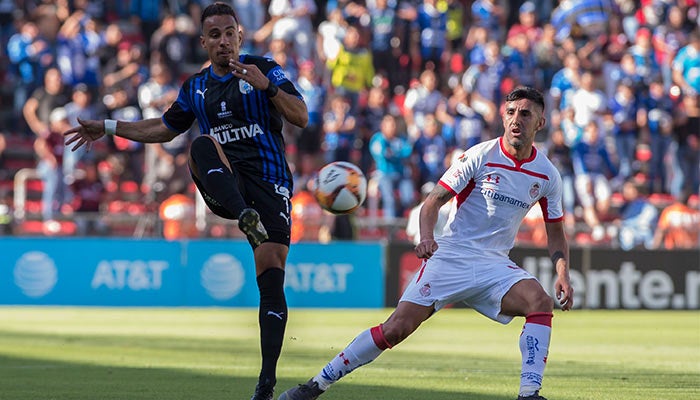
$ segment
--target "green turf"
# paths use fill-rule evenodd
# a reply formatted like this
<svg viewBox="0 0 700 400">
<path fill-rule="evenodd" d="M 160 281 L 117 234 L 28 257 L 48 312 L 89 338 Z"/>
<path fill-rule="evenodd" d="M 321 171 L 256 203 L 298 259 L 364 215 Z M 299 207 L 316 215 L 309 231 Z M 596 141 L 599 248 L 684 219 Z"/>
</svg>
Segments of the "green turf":
<svg viewBox="0 0 700 400">
<path fill-rule="evenodd" d="M 249 399 L 256 381 L 259 365 L 256 310 L 200 309 L 0 307 L 0 400 L 201 399 Z M 700 399 L 700 313 L 669 311 L 576 311 L 556 314 L 543 395 L 553 400 L 594 399 L 598 400 L 677 399 Z M 322 399 L 367 400 L 453 399 L 512 400 L 517 396 L 520 362 L 517 340 L 522 319 L 503 327 L 467 309 L 441 311 L 404 343 L 337 383 Z M 279 365 L 278 393 L 311 377 L 359 332 L 385 319 L 391 310 L 292 310 L 284 352 Z"/>
</svg>

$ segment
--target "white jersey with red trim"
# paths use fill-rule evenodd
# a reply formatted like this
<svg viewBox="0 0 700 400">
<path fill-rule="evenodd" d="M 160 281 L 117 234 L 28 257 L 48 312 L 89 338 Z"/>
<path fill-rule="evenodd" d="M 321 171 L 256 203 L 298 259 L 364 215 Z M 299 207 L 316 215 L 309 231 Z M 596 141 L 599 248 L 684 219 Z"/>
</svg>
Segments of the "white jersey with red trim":
<svg viewBox="0 0 700 400">
<path fill-rule="evenodd" d="M 447 224 L 441 237 L 435 238 L 441 249 L 458 251 L 462 255 L 465 251 L 481 256 L 508 256 L 522 221 L 532 206 L 539 202 L 546 222 L 555 222 L 563 220 L 561 176 L 555 167 L 545 155 L 534 148 L 531 157 L 520 162 L 505 151 L 501 137 L 478 144 L 465 151 L 444 174 L 438 184 L 455 194 L 456 199 L 453 203 Z"/>
</svg>

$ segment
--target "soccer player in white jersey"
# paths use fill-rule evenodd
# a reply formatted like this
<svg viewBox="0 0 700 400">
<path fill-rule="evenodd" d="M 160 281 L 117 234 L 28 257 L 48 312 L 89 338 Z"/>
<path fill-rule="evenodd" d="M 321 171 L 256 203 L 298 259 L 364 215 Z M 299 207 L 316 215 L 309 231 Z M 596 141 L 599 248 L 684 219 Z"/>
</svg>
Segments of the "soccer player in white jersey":
<svg viewBox="0 0 700 400">
<path fill-rule="evenodd" d="M 361 333 L 314 377 L 307 382 L 283 393 L 278 400 L 312 400 L 321 395 L 335 382 L 355 369 L 372 361 L 385 350 L 394 347 L 408 337 L 424 321 L 448 304 L 462 302 L 489 318 L 507 325 L 516 316 L 526 317 L 519 341 L 522 358 L 521 380 L 518 399 L 541 400 L 540 391 L 549 348 L 554 302 L 535 277 L 516 265 L 508 256 L 521 222 L 531 207 L 540 205 L 545 220 L 549 252 L 557 272 L 554 288 L 559 304 L 565 312 L 573 307 L 573 289 L 570 283 L 568 260 L 569 250 L 563 227 L 561 176 L 548 159 L 533 146 L 535 135 L 545 124 L 543 96 L 536 89 L 519 86 L 506 97 L 503 118 L 505 131 L 502 137 L 481 143 L 464 152 L 444 174 L 425 202 L 420 214 L 420 242 L 415 246 L 416 255 L 426 260 L 406 289 L 396 309 L 386 321 Z M 443 236 L 435 238 L 433 232 L 440 207 L 456 196 Z"/>
</svg>

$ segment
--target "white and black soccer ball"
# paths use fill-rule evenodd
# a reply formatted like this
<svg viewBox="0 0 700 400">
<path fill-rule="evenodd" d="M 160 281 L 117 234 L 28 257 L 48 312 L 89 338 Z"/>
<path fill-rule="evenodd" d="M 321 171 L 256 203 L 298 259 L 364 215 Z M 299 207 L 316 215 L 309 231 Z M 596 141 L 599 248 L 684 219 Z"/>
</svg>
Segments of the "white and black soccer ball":
<svg viewBox="0 0 700 400">
<path fill-rule="evenodd" d="M 334 214 L 348 214 L 353 212 L 362 205 L 366 197 L 367 191 L 367 181 L 365 176 L 359 167 L 351 163 L 343 161 L 336 161 L 328 164 L 320 169 L 314 181 L 313 190 L 314 195 L 317 201 L 322 208 Z"/>
</svg>

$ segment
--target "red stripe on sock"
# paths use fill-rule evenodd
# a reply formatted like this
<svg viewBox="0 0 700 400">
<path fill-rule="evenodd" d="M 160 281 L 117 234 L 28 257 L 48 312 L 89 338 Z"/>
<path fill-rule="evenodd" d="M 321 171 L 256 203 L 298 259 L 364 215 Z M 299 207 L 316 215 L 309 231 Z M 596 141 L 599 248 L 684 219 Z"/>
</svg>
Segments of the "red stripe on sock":
<svg viewBox="0 0 700 400">
<path fill-rule="evenodd" d="M 532 323 L 547 326 L 551 328 L 552 324 L 551 322 L 553 317 L 553 313 L 543 312 L 538 312 L 534 313 L 531 313 L 526 316 L 526 323 Z"/>
<path fill-rule="evenodd" d="M 382 328 L 382 324 L 371 328 L 370 331 L 373 340 L 376 346 L 381 350 L 391 349 L 393 347 L 386 339 L 383 333 Z"/>
</svg>

